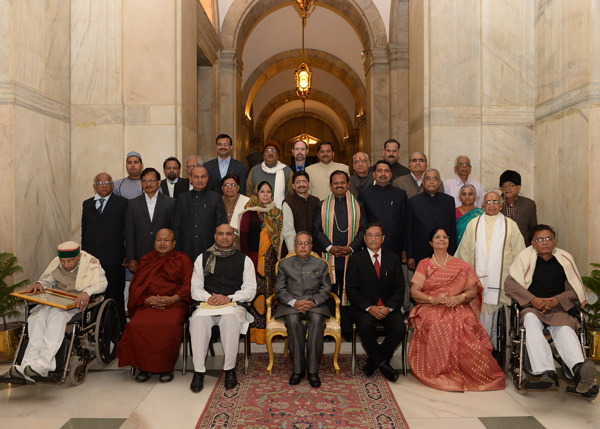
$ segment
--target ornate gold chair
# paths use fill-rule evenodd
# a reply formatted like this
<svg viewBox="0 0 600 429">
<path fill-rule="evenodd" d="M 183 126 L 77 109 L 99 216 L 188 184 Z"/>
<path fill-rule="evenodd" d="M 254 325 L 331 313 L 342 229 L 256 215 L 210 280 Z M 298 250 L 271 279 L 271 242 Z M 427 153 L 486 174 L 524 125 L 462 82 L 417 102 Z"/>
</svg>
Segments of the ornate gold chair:
<svg viewBox="0 0 600 429">
<path fill-rule="evenodd" d="M 287 356 L 288 351 L 287 336 L 287 330 L 283 318 L 277 319 L 274 318 L 272 309 L 273 305 L 277 299 L 274 293 L 266 299 L 266 305 L 267 309 L 266 318 L 266 343 L 269 356 L 269 363 L 266 371 L 271 375 L 274 362 L 272 344 L 272 339 L 278 336 L 285 337 L 285 341 L 284 356 Z M 334 338 L 335 342 L 335 346 L 333 362 L 335 373 L 339 375 L 339 369 L 338 358 L 341 345 L 341 341 L 342 337 L 341 332 L 340 299 L 336 294 L 332 293 L 330 295 L 335 302 L 335 316 L 331 316 L 326 322 L 324 336 L 330 336 Z M 285 257 L 287 258 L 295 255 L 295 252 L 291 252 Z M 316 253 L 311 252 L 311 255 L 320 258 Z M 279 261 L 276 266 L 276 272 L 277 274 Z"/>
</svg>

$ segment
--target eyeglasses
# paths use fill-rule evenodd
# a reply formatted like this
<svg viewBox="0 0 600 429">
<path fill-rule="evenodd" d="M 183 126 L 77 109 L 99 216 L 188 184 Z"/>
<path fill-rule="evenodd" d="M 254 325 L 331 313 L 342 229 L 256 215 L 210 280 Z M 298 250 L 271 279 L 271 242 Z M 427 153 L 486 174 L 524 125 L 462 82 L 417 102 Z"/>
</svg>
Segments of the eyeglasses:
<svg viewBox="0 0 600 429">
<path fill-rule="evenodd" d="M 379 238 L 383 236 L 383 234 L 379 233 L 371 234 L 373 233 L 369 233 L 364 235 L 368 238 Z"/>
<path fill-rule="evenodd" d="M 483 204 L 488 205 L 499 205 L 501 202 L 498 200 L 487 200 L 483 202 L 485 203 Z"/>
<path fill-rule="evenodd" d="M 217 232 L 217 236 L 233 236 L 234 234 L 234 233 L 230 231 L 228 232 Z"/>
<path fill-rule="evenodd" d="M 157 179 L 145 179 L 141 181 L 144 185 L 145 184 L 157 182 Z"/>
<path fill-rule="evenodd" d="M 230 145 L 230 143 L 217 143 L 217 145 L 216 143 L 217 147 L 229 147 Z"/>
<path fill-rule="evenodd" d="M 353 163 L 358 164 L 368 163 L 368 160 L 366 159 L 361 159 L 359 160 L 354 160 Z"/>
<path fill-rule="evenodd" d="M 239 186 L 237 183 L 225 183 L 224 182 L 223 187 L 229 188 L 233 188 Z"/>
<path fill-rule="evenodd" d="M 155 239 L 155 243 L 163 243 L 168 244 L 175 240 L 158 239 Z"/>
<path fill-rule="evenodd" d="M 192 165 L 186 165 L 186 168 L 189 169 L 190 169 L 196 166 L 197 165 L 199 164 L 194 164 Z"/>
<path fill-rule="evenodd" d="M 278 152 L 277 149 L 273 148 L 268 148 L 264 150 L 264 152 L 271 153 L 276 153 Z"/>
<path fill-rule="evenodd" d="M 309 241 L 298 241 L 297 240 L 296 245 L 301 246 L 307 246 L 311 244 Z"/>
<path fill-rule="evenodd" d="M 411 162 L 415 163 L 419 162 L 423 162 L 423 163 L 427 161 L 423 158 L 415 158 L 417 159 L 412 159 Z"/>
<path fill-rule="evenodd" d="M 537 243 L 541 243 L 545 241 L 547 243 L 548 243 L 554 240 L 556 238 L 552 237 L 542 237 L 540 238 L 534 239 L 533 242 Z"/>
<path fill-rule="evenodd" d="M 427 182 L 436 182 L 440 181 L 440 178 L 438 177 L 431 177 L 427 176 L 429 177 L 425 177 L 423 180 Z"/>
<path fill-rule="evenodd" d="M 501 186 L 502 189 L 511 189 L 517 186 L 518 185 L 516 185 L 512 183 L 506 183 Z"/>
<path fill-rule="evenodd" d="M 95 182 L 94 184 L 97 186 L 108 186 L 114 183 L 111 181 L 106 181 L 104 182 Z"/>
<path fill-rule="evenodd" d="M 294 181 L 295 186 L 296 185 L 300 185 L 304 184 L 305 185 L 309 183 L 307 180 L 303 179 L 298 179 Z"/>
<path fill-rule="evenodd" d="M 440 236 L 435 236 L 432 238 L 436 239 L 447 240 L 450 238 L 446 235 L 442 235 Z"/>
<path fill-rule="evenodd" d="M 455 167 L 469 167 L 472 165 L 469 163 L 460 163 L 455 165 L 457 166 Z"/>
</svg>

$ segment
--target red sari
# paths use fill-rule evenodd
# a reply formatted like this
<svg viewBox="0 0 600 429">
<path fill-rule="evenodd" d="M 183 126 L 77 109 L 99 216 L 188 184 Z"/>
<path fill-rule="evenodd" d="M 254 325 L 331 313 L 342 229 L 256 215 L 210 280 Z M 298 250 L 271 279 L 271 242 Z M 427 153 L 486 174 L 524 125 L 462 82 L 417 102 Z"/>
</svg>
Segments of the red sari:
<svg viewBox="0 0 600 429">
<path fill-rule="evenodd" d="M 131 321 L 127 324 L 117 350 L 120 367 L 133 366 L 143 371 L 157 373 L 172 371 L 179 356 L 183 325 L 191 300 L 190 288 L 193 266 L 191 259 L 184 252 L 174 251 L 162 257 L 154 250 L 140 260 L 130 285 L 128 308 Z M 150 296 L 171 296 L 177 294 L 183 299 L 161 310 L 145 306 L 143 301 Z"/>
<path fill-rule="evenodd" d="M 447 391 L 478 391 L 504 389 L 506 377 L 492 356 L 492 344 L 488 335 L 479 321 L 483 288 L 474 270 L 470 265 L 458 258 L 452 258 L 443 269 L 433 264 L 430 259 L 424 259 L 418 265 L 412 282 L 422 286 L 422 292 L 430 296 L 437 297 L 442 295 L 451 296 L 459 295 L 472 285 L 477 286 L 477 296 L 469 303 L 464 303 L 452 309 L 443 305 L 419 304 L 409 313 L 409 325 L 414 328 L 414 334 L 410 343 L 409 362 L 412 374 L 423 383 L 434 388 Z"/>
</svg>

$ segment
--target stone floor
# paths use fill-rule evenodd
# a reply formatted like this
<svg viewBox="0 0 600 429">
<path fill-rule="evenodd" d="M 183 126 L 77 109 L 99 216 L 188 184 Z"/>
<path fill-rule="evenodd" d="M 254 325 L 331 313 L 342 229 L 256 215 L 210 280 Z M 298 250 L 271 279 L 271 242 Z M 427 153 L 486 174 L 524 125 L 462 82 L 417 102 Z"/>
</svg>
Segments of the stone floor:
<svg viewBox="0 0 600 429">
<path fill-rule="evenodd" d="M 107 368 L 91 365 L 87 380 L 81 386 L 59 385 L 33 385 L 12 387 L 0 384 L 0 428 L 7 429 L 42 428 L 46 429 L 63 428 L 194 428 L 221 373 L 218 369 L 222 363 L 222 349 L 216 345 L 217 356 L 207 359 L 208 371 L 203 392 L 196 394 L 190 393 L 191 371 L 184 377 L 179 370 L 171 383 L 163 384 L 155 377 L 143 384 L 135 383 L 127 369 L 120 369 L 114 364 Z M 564 391 L 564 386 L 557 392 L 530 392 L 525 395 L 518 394 L 508 380 L 505 391 L 452 393 L 435 390 L 422 384 L 410 375 L 390 384 L 396 399 L 411 429 L 445 428 L 481 429 L 596 428 L 600 428 L 600 406 L 584 399 L 568 395 Z M 253 345 L 252 353 L 266 352 L 266 347 Z M 333 343 L 325 343 L 325 353 L 333 353 Z M 342 343 L 342 353 L 350 353 L 350 343 Z M 392 364 L 397 368 L 402 367 L 398 353 Z M 284 343 L 274 344 L 276 354 L 282 352 Z M 0 373 L 7 371 L 10 365 L 0 365 Z"/>
</svg>

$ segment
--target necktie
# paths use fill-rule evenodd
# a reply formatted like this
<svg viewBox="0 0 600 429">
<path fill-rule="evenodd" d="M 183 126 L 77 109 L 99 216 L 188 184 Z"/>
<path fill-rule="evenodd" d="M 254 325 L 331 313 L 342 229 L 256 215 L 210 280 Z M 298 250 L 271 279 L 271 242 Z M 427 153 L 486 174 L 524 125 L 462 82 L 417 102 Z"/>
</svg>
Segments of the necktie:
<svg viewBox="0 0 600 429">
<path fill-rule="evenodd" d="M 380 278 L 380 264 L 378 258 L 378 254 L 374 254 L 375 261 L 374 262 L 374 267 L 377 274 L 378 278 Z M 377 306 L 383 306 L 384 304 L 380 297 L 377 304 Z"/>
<path fill-rule="evenodd" d="M 100 198 L 99 201 L 100 201 L 100 205 L 97 210 L 97 211 L 99 215 L 102 214 L 103 207 L 105 200 L 106 199 Z"/>
</svg>

